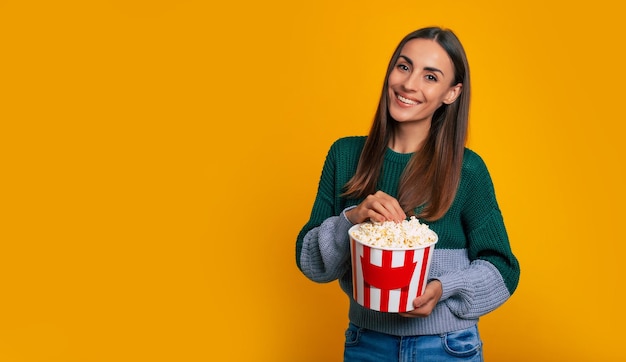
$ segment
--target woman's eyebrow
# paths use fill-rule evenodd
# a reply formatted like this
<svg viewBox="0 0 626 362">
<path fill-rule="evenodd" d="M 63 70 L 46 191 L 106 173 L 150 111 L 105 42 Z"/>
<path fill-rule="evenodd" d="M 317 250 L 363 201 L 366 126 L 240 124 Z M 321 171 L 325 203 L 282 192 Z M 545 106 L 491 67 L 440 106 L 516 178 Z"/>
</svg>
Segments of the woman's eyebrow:
<svg viewBox="0 0 626 362">
<path fill-rule="evenodd" d="M 405 61 L 409 63 L 409 65 L 413 66 L 413 63 L 411 59 L 404 55 L 400 55 L 399 57 L 404 59 Z"/>
<path fill-rule="evenodd" d="M 444 75 L 444 74 L 440 69 L 432 67 L 424 67 L 424 70 L 434 72 L 439 72 L 443 77 Z"/>
</svg>

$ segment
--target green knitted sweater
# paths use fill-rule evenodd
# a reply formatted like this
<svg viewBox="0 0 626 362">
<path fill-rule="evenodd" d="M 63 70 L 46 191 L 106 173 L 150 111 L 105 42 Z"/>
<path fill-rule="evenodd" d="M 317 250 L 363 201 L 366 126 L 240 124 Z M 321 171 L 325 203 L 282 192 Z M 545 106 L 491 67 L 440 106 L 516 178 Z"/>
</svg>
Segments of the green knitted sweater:
<svg viewBox="0 0 626 362">
<path fill-rule="evenodd" d="M 357 205 L 361 200 L 340 197 L 343 186 L 354 175 L 366 136 L 340 138 L 330 148 L 323 167 L 318 189 L 309 220 L 299 233 L 296 243 L 296 263 L 305 276 L 316 282 L 327 282 L 338 280 L 341 287 L 350 299 L 349 319 L 358 326 L 395 335 L 419 335 L 443 333 L 470 327 L 477 323 L 479 317 L 496 309 L 512 295 L 518 284 L 520 272 L 519 263 L 512 252 L 501 212 L 498 206 L 491 178 L 484 161 L 474 152 L 466 148 L 464 157 L 459 188 L 451 207 L 443 217 L 433 222 L 427 222 L 430 228 L 438 234 L 439 240 L 435 247 L 429 279 L 437 279 L 442 283 L 443 295 L 430 316 L 426 318 L 406 318 L 394 313 L 377 312 L 364 308 L 352 299 L 352 285 L 348 231 L 352 225 L 343 213 L 346 209 Z M 378 188 L 397 198 L 398 182 L 412 154 L 400 154 L 388 149 L 385 158 Z"/>
</svg>

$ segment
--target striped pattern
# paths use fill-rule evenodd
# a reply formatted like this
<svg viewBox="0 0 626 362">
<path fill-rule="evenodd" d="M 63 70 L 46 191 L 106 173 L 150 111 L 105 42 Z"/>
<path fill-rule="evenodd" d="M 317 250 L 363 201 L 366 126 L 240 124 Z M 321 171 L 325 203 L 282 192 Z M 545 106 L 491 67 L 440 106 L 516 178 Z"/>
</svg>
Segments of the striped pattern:
<svg viewBox="0 0 626 362">
<path fill-rule="evenodd" d="M 434 247 L 430 246 L 415 250 L 385 250 L 369 247 L 351 238 L 352 272 L 353 278 L 353 297 L 360 305 L 373 310 L 384 312 L 405 312 L 413 309 L 412 300 L 423 293 Z"/>
</svg>

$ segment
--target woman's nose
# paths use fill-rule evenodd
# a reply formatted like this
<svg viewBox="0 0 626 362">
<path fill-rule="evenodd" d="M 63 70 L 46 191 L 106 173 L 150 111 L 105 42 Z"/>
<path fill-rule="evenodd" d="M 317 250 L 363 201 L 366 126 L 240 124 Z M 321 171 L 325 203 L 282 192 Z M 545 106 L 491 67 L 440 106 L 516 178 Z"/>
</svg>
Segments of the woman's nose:
<svg viewBox="0 0 626 362">
<path fill-rule="evenodd" d="M 419 88 L 419 77 L 418 77 L 413 74 L 411 74 L 405 78 L 402 84 L 403 87 L 408 91 L 417 91 Z"/>
</svg>

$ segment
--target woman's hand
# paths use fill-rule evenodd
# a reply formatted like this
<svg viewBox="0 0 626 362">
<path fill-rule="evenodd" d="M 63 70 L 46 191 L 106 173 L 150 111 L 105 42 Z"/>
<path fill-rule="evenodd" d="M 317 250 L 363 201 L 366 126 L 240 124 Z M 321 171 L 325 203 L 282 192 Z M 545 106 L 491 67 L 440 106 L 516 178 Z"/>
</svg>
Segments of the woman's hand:
<svg viewBox="0 0 626 362">
<path fill-rule="evenodd" d="M 408 312 L 401 313 L 399 314 L 405 317 L 425 317 L 429 316 L 434 308 L 439 301 L 441 297 L 442 293 L 442 288 L 440 280 L 433 280 L 428 283 L 423 294 L 413 300 L 413 305 L 415 309 Z"/>
<path fill-rule="evenodd" d="M 375 193 L 367 196 L 364 201 L 354 208 L 346 211 L 346 217 L 354 224 L 362 223 L 369 220 L 377 222 L 392 221 L 401 221 L 406 219 L 406 215 L 399 203 L 395 198 L 381 191 Z"/>
</svg>

